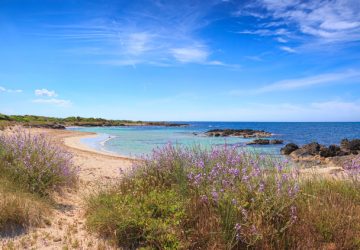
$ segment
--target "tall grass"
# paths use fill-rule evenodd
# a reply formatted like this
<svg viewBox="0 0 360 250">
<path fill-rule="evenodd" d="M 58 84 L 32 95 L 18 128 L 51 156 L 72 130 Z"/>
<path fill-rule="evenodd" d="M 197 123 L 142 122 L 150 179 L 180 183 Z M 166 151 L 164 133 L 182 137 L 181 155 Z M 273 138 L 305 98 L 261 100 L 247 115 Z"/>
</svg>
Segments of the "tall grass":
<svg viewBox="0 0 360 250">
<path fill-rule="evenodd" d="M 35 193 L 41 196 L 47 196 L 53 192 L 58 191 L 65 187 L 73 186 L 76 182 L 77 176 L 77 169 L 73 167 L 71 154 L 70 154 L 57 145 L 53 143 L 50 139 L 43 135 L 33 135 L 20 128 L 16 128 L 10 133 L 3 133 L 0 137 L 0 169 L 1 173 L 20 185 L 30 192 Z"/>
<path fill-rule="evenodd" d="M 43 135 L 32 135 L 20 128 L 16 128 L 11 132 L 8 131 L 0 135 L 0 236 L 4 233 L 14 230 L 22 229 L 26 229 L 33 226 L 38 226 L 47 221 L 47 217 L 51 214 L 52 196 L 53 192 L 62 190 L 67 187 L 72 187 L 76 185 L 77 179 L 77 169 L 72 165 L 71 155 L 55 144 L 49 139 Z"/>
<path fill-rule="evenodd" d="M 29 227 L 39 226 L 43 224 L 47 221 L 47 217 L 51 214 L 50 206 L 47 202 L 39 198 L 38 196 L 25 191 L 20 188 L 12 182 L 1 176 L 0 179 L 0 234 L 13 234 L 18 230 L 25 229 Z"/>
<path fill-rule="evenodd" d="M 286 247 L 290 244 L 287 237 L 289 231 L 298 220 L 297 199 L 299 195 L 298 172 L 289 169 L 287 162 L 276 161 L 266 157 L 238 151 L 233 148 L 226 147 L 209 150 L 176 148 L 170 145 L 162 149 L 155 150 L 152 155 L 139 162 L 130 173 L 126 174 L 120 183 L 115 188 L 100 191 L 88 199 L 87 224 L 90 229 L 112 239 L 116 244 L 126 248 L 146 247 L 160 249 L 221 249 L 270 248 Z"/>
</svg>

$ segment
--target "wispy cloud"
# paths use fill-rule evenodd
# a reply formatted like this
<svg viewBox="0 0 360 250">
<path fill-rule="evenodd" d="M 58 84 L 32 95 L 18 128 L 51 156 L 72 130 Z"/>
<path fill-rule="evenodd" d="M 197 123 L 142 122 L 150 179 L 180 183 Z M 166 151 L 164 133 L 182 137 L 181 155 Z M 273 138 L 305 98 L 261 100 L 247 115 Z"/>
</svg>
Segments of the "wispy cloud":
<svg viewBox="0 0 360 250">
<path fill-rule="evenodd" d="M 151 41 L 155 38 L 154 35 L 152 35 L 146 32 L 140 32 L 138 33 L 133 33 L 129 34 L 127 38 L 122 41 L 125 48 L 125 52 L 134 55 L 139 55 L 144 53 L 152 49 L 151 45 Z"/>
<path fill-rule="evenodd" d="M 308 77 L 284 80 L 273 83 L 256 89 L 244 90 L 234 90 L 229 93 L 232 95 L 257 94 L 272 92 L 292 90 L 302 88 L 313 86 L 320 85 L 335 83 L 343 83 L 345 80 L 358 79 L 360 78 L 360 71 L 352 70 L 337 73 L 320 74 L 318 75 Z"/>
<path fill-rule="evenodd" d="M 146 8 L 140 8 L 135 4 L 126 6 L 122 11 L 120 16 L 104 15 L 100 17 L 86 19 L 81 22 L 73 24 L 47 25 L 46 33 L 41 35 L 47 36 L 53 39 L 59 39 L 71 42 L 69 45 L 75 44 L 79 45 L 79 51 L 74 48 L 69 48 L 67 52 L 81 53 L 100 57 L 99 62 L 102 63 L 106 62 L 113 65 L 126 66 L 133 66 L 137 64 L 168 65 L 179 63 L 188 63 L 211 64 L 211 62 L 220 60 L 213 58 L 214 54 L 206 42 L 197 35 L 198 31 L 212 22 L 207 15 L 217 5 L 223 3 L 221 0 L 213 0 L 209 1 L 196 1 L 191 4 L 187 2 L 155 1 L 147 4 Z M 226 66 L 226 63 L 220 63 L 216 66 Z M 87 49 L 82 49 L 83 45 Z"/>
<path fill-rule="evenodd" d="M 8 89 L 4 87 L 0 86 L 0 94 L 1 92 L 14 93 L 19 93 L 23 92 L 23 90 L 17 89 Z"/>
<path fill-rule="evenodd" d="M 294 49 L 290 47 L 286 46 L 280 46 L 279 48 L 284 51 L 290 53 L 297 53 L 297 50 Z"/>
<path fill-rule="evenodd" d="M 252 30 L 246 32 L 252 34 L 278 36 L 279 38 L 288 40 L 292 35 L 292 39 L 300 34 L 308 36 L 325 43 L 342 43 L 360 41 L 360 3 L 356 0 L 322 0 L 314 1 L 292 0 L 277 1 L 267 0 L 256 0 L 247 5 L 242 7 L 245 11 L 238 11 L 236 15 L 244 15 L 253 16 L 259 20 L 258 27 Z M 269 23 L 273 24 L 267 29 L 262 29 Z M 279 28 L 283 31 L 283 35 L 276 32 Z M 274 30 L 273 27 L 279 27 Z"/>
<path fill-rule="evenodd" d="M 35 95 L 38 96 L 56 97 L 57 95 L 58 94 L 54 91 L 52 89 L 52 91 L 42 88 L 44 89 L 39 89 L 35 90 Z"/>
<path fill-rule="evenodd" d="M 50 98 L 52 99 L 37 99 L 33 100 L 34 103 L 45 104 L 52 104 L 61 107 L 68 107 L 72 105 L 71 101 L 69 100 L 60 99 L 54 98 Z"/>
<path fill-rule="evenodd" d="M 276 39 L 275 37 L 276 41 L 278 41 L 280 43 L 287 43 L 288 41 L 288 40 L 281 37 L 277 37 Z"/>
<path fill-rule="evenodd" d="M 191 63 L 195 62 L 202 63 L 206 62 L 209 55 L 209 53 L 206 49 L 199 47 L 185 47 L 183 48 L 177 48 L 171 49 L 171 52 L 174 57 L 180 62 L 185 63 Z"/>
</svg>

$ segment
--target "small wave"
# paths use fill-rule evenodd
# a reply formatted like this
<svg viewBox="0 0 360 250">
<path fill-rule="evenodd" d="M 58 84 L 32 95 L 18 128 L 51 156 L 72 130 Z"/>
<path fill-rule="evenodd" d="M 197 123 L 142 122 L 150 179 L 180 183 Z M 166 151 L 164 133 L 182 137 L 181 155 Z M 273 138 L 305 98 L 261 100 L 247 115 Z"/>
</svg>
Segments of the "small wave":
<svg viewBox="0 0 360 250">
<path fill-rule="evenodd" d="M 109 135 L 109 137 L 102 141 L 100 143 L 101 146 L 105 146 L 105 142 L 106 143 L 111 140 L 117 137 L 118 136 L 113 136 Z"/>
</svg>

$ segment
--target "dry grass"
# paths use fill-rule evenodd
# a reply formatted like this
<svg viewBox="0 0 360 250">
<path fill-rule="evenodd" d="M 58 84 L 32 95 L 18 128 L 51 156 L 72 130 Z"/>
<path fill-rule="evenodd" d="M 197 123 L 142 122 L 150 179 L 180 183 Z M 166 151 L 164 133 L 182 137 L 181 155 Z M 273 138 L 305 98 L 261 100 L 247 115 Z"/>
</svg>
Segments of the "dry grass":
<svg viewBox="0 0 360 250">
<path fill-rule="evenodd" d="M 306 180 L 302 185 L 302 194 L 299 198 L 297 203 L 299 220 L 294 226 L 291 231 L 289 237 L 293 244 L 298 246 L 300 245 L 308 249 L 325 249 L 329 248 L 338 249 L 360 249 L 360 188 L 359 183 L 355 183 L 351 181 L 342 179 L 323 179 L 314 177 L 313 179 Z"/>
<path fill-rule="evenodd" d="M 0 232 L 3 236 L 16 234 L 33 226 L 39 226 L 48 222 L 47 218 L 50 214 L 50 208 L 49 204 L 45 201 L 39 198 L 35 195 L 25 191 L 21 190 L 10 181 L 2 177 L 0 179 Z"/>
</svg>

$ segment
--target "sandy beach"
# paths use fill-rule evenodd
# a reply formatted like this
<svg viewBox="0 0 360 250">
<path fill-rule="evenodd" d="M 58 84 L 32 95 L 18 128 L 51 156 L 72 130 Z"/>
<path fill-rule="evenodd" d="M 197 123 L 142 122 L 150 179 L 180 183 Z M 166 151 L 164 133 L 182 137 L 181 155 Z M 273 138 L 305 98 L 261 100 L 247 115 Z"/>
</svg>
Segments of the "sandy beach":
<svg viewBox="0 0 360 250">
<path fill-rule="evenodd" d="M 97 151 L 80 142 L 81 138 L 89 138 L 98 136 L 94 133 L 89 133 L 65 130 L 43 129 L 30 129 L 31 134 L 37 134 L 41 133 L 45 134 L 64 147 L 73 154 L 74 164 L 79 167 L 79 188 L 75 191 L 70 191 L 61 197 L 56 198 L 56 210 L 50 219 L 51 224 L 42 228 L 32 229 L 28 232 L 17 236 L 0 239 L 0 248 L 6 246 L 11 242 L 15 249 L 114 249 L 106 243 L 106 242 L 87 232 L 85 227 L 84 212 L 84 197 L 100 187 L 105 187 L 121 177 L 121 170 L 126 171 L 131 165 L 134 160 L 123 157 L 103 152 Z"/>
</svg>

